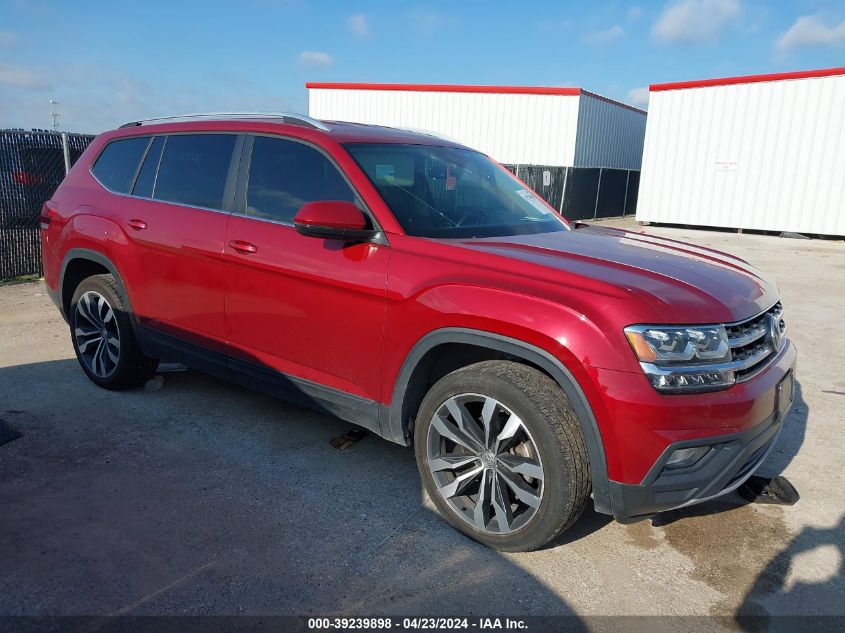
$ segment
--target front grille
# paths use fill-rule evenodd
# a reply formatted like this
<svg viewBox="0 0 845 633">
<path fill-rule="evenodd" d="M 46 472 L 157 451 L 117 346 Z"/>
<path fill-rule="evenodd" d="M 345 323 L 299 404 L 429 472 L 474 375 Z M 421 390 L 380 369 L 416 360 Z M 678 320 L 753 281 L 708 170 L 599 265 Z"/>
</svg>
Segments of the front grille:
<svg viewBox="0 0 845 633">
<path fill-rule="evenodd" d="M 747 380 L 767 366 L 775 357 L 779 349 L 772 334 L 772 319 L 774 321 L 781 337 L 785 331 L 786 326 L 783 317 L 782 303 L 778 302 L 772 308 L 757 316 L 742 322 L 726 326 L 729 343 L 732 353 L 732 359 L 737 368 L 735 373 L 737 381 Z"/>
</svg>

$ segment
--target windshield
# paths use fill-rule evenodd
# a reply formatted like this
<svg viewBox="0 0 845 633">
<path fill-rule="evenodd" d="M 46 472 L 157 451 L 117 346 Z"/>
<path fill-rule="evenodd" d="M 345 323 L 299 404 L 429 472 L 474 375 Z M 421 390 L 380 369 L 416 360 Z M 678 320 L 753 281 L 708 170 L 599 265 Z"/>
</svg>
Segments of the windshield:
<svg viewBox="0 0 845 633">
<path fill-rule="evenodd" d="M 568 230 L 565 222 L 534 193 L 485 156 L 472 150 L 435 146 L 392 144 L 346 144 L 346 149 L 370 179 L 406 233 L 413 236 L 449 238 L 496 237 Z"/>
</svg>

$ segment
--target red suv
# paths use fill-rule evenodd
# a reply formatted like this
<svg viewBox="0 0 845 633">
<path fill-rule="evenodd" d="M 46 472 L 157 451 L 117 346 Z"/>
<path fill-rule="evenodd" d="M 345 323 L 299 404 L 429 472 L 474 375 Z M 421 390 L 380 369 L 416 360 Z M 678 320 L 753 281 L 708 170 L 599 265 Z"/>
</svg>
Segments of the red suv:
<svg viewBox="0 0 845 633">
<path fill-rule="evenodd" d="M 744 261 L 713 250 L 639 233 L 591 226 L 575 228 L 501 166 L 478 152 L 434 136 L 374 126 L 319 121 L 296 115 L 219 115 L 136 122 L 97 137 L 41 212 L 43 256 L 47 289 L 69 323 L 73 345 L 82 369 L 96 385 L 115 390 L 139 385 L 155 371 L 159 359 L 175 361 L 341 417 L 397 443 L 414 446 L 424 488 L 445 518 L 458 529 L 493 548 L 514 551 L 538 549 L 573 524 L 591 497 L 596 510 L 627 522 L 724 494 L 745 481 L 771 450 L 792 400 L 796 350 L 787 338 L 776 283 Z"/>
</svg>

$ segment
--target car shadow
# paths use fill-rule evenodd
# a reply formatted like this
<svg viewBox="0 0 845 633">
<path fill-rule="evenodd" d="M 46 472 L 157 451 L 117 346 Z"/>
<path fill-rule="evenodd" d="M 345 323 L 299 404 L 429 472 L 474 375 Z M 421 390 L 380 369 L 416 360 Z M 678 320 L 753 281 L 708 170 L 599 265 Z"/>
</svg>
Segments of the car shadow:
<svg viewBox="0 0 845 633">
<path fill-rule="evenodd" d="M 192 371 L 166 374 L 161 390 L 138 389 L 117 393 L 97 388 L 87 380 L 74 358 L 0 368 L 0 416 L 22 436 L 0 447 L 0 507 L 5 508 L 0 541 L 0 614 L 54 616 L 103 615 L 403 615 L 448 616 L 532 615 L 565 616 L 567 630 L 587 630 L 567 602 L 513 559 L 473 542 L 448 526 L 422 498 L 413 452 L 370 435 L 340 451 L 329 442 L 351 428 L 349 424 Z M 588 517 L 573 528 L 572 540 L 602 525 Z"/>
<path fill-rule="evenodd" d="M 755 633 L 766 631 L 841 631 L 845 620 L 842 610 L 842 598 L 845 593 L 845 577 L 842 572 L 845 558 L 845 514 L 837 524 L 830 528 L 805 527 L 779 552 L 768 562 L 746 594 L 734 617 L 736 624 L 744 631 Z M 810 574 L 816 578 L 802 578 L 808 571 L 795 568 L 799 558 L 805 556 L 815 556 L 816 560 L 827 560 L 826 570 L 813 569 Z"/>
</svg>

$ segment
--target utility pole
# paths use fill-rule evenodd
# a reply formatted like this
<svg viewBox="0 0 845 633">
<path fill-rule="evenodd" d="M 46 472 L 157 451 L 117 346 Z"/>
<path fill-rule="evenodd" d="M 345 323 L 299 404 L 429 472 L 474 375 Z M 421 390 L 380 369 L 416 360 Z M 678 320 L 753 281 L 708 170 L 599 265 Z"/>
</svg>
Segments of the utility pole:
<svg viewBox="0 0 845 633">
<path fill-rule="evenodd" d="M 59 128 L 59 124 L 58 120 L 61 115 L 57 107 L 60 103 L 52 98 L 49 103 L 51 104 L 52 129 L 57 132 Z"/>
</svg>

